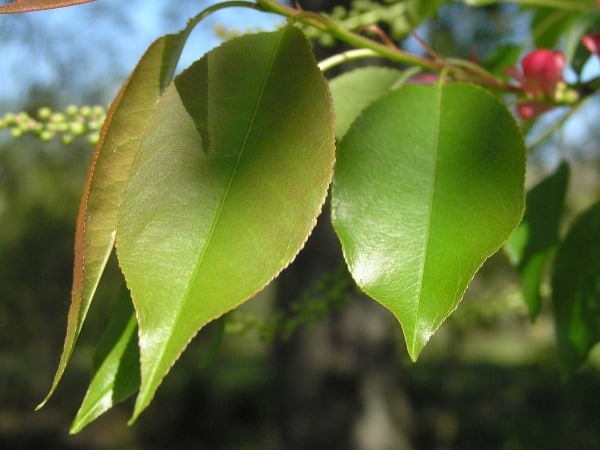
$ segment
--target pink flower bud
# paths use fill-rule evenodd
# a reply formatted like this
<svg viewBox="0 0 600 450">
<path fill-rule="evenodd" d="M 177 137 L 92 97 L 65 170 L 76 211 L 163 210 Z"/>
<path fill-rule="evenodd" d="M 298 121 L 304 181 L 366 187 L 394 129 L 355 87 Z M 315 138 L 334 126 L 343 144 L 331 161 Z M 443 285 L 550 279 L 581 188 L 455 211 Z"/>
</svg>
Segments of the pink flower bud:
<svg viewBox="0 0 600 450">
<path fill-rule="evenodd" d="M 555 106 L 551 100 L 556 100 L 561 86 L 564 82 L 562 73 L 565 66 L 565 57 L 561 52 L 545 49 L 538 49 L 527 54 L 521 61 L 522 73 L 513 67 L 506 69 L 506 73 L 512 76 L 518 82 L 518 86 L 526 95 L 530 99 L 519 103 L 516 110 L 523 119 L 529 120 L 551 109 Z"/>
<path fill-rule="evenodd" d="M 582 42 L 587 49 L 592 53 L 600 56 L 600 30 L 599 30 L 589 35 L 587 35 L 582 38 Z"/>
<path fill-rule="evenodd" d="M 562 74 L 565 64 L 565 57 L 561 52 L 544 49 L 540 49 L 531 52 L 522 59 L 521 63 L 523 74 L 522 88 L 528 94 L 535 97 L 542 97 L 546 96 L 551 97 L 555 95 L 558 84 L 564 79 Z"/>
</svg>

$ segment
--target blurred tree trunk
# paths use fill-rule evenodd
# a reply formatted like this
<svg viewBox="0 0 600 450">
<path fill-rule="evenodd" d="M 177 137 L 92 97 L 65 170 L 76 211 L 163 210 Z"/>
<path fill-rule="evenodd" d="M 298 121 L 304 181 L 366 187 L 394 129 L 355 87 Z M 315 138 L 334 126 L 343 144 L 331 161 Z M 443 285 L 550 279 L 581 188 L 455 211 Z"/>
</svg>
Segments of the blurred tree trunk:
<svg viewBox="0 0 600 450">
<path fill-rule="evenodd" d="M 335 450 L 399 450 L 410 449 L 411 410 L 400 379 L 400 363 L 396 349 L 397 323 L 392 316 L 375 302 L 352 292 L 353 297 L 343 311 L 331 313 L 319 326 L 299 330 L 289 341 L 276 343 L 274 355 L 277 411 L 283 449 L 290 450 L 322 449 Z M 285 308 L 325 273 L 333 271 L 342 263 L 342 255 L 326 211 L 304 249 L 293 264 L 281 276 L 278 283 L 278 307 Z"/>
</svg>

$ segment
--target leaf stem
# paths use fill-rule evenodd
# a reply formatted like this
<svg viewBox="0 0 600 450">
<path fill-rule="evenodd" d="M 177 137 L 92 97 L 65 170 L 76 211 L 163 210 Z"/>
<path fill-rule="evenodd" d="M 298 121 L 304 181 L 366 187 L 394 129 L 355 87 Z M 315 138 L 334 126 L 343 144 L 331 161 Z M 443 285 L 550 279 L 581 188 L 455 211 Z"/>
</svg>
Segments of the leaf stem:
<svg viewBox="0 0 600 450">
<path fill-rule="evenodd" d="M 234 7 L 241 7 L 253 9 L 258 9 L 258 4 L 254 2 L 243 0 L 231 0 L 228 1 L 217 3 L 206 8 L 196 15 L 188 20 L 185 28 L 180 32 L 182 37 L 180 41 L 180 47 L 175 56 L 178 61 L 180 57 L 186 42 L 194 28 L 205 18 L 211 14 L 222 9 Z M 173 79 L 176 68 L 176 64 L 173 64 L 163 76 L 164 81 L 163 85 L 165 85 Z"/>
<path fill-rule="evenodd" d="M 317 13 L 299 10 L 279 3 L 275 0 L 256 0 L 257 9 L 283 16 L 292 21 L 297 21 L 316 28 L 327 33 L 340 40 L 356 48 L 361 50 L 357 57 L 366 57 L 366 51 L 371 51 L 371 56 L 379 56 L 395 62 L 410 65 L 437 72 L 447 70 L 448 74 L 456 78 L 470 81 L 495 88 L 507 90 L 512 90 L 512 87 L 483 68 L 467 61 L 436 58 L 432 59 L 412 54 L 394 46 L 376 41 L 355 32 L 347 30 L 324 16 Z M 340 64 L 335 59 L 332 64 Z M 326 64 L 325 71 L 329 68 Z"/>
<path fill-rule="evenodd" d="M 318 65 L 319 69 L 323 72 L 325 72 L 343 63 L 364 58 L 375 57 L 381 56 L 376 52 L 370 49 L 353 49 L 337 54 L 336 54 L 321 61 Z"/>
<path fill-rule="evenodd" d="M 418 66 L 426 69 L 435 70 L 441 69 L 439 63 L 433 61 L 404 51 L 396 47 L 392 47 L 380 43 L 356 33 L 351 32 L 341 27 L 324 16 L 313 12 L 297 10 L 286 5 L 281 4 L 274 0 L 257 0 L 257 5 L 259 9 L 286 17 L 291 20 L 300 22 L 326 32 L 340 40 L 349 44 L 357 48 L 369 49 L 381 56 L 394 61 Z"/>
</svg>

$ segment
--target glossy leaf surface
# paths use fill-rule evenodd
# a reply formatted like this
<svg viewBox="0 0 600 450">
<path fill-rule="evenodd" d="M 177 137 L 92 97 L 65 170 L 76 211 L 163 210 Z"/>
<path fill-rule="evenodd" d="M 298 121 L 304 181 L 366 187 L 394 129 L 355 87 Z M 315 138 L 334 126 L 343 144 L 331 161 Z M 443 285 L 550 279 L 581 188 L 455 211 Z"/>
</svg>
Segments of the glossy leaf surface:
<svg viewBox="0 0 600 450">
<path fill-rule="evenodd" d="M 127 291 L 123 289 L 110 322 L 95 352 L 92 379 L 85 397 L 71 427 L 71 433 L 77 433 L 94 420 L 113 406 L 133 395 L 140 385 L 139 353 L 137 335 L 137 323 L 132 304 Z"/>
<path fill-rule="evenodd" d="M 361 112 L 365 108 L 372 102 L 386 93 L 393 88 L 398 87 L 405 82 L 406 74 L 401 71 L 389 68 L 372 66 L 372 67 L 359 68 L 341 75 L 331 80 L 329 84 L 335 107 L 336 129 L 336 139 L 340 139 L 345 135 L 351 124 Z"/>
<path fill-rule="evenodd" d="M 517 268 L 521 279 L 524 298 L 528 307 L 530 318 L 535 319 L 539 312 L 541 304 L 540 293 L 540 287 L 548 260 L 553 253 L 558 243 L 561 220 L 564 208 L 564 201 L 569 178 L 569 167 L 566 163 L 562 163 L 555 172 L 537 185 L 528 192 L 526 200 L 526 210 L 522 222 L 506 244 L 507 253 L 512 262 Z"/>
<path fill-rule="evenodd" d="M 170 81 L 187 34 L 183 32 L 175 35 L 168 35 L 158 39 L 148 49 L 126 82 L 109 110 L 97 144 L 87 176 L 80 203 L 76 230 L 73 281 L 65 344 L 51 390 L 40 406 L 44 404 L 53 393 L 66 367 L 85 319 L 101 276 L 114 245 L 118 210 L 130 170 L 139 147 L 140 141 L 160 93 Z"/>
<path fill-rule="evenodd" d="M 142 382 L 132 421 L 148 405 L 162 379 L 188 343 L 201 327 L 254 295 L 291 262 L 306 240 L 322 207 L 331 180 L 334 157 L 334 129 L 332 104 L 325 80 L 317 67 L 309 45 L 301 32 L 292 26 L 277 32 L 249 35 L 228 42 L 209 53 L 175 79 L 161 98 L 133 168 L 118 219 L 117 252 L 138 315 Z"/>
<path fill-rule="evenodd" d="M 59 8 L 81 4 L 90 2 L 95 0 L 16 0 L 0 7 L 0 14 L 4 14 L 28 12 L 42 10 Z"/>
<path fill-rule="evenodd" d="M 563 375 L 569 376 L 584 363 L 592 346 L 600 340 L 600 203 L 597 203 L 579 217 L 572 226 L 557 252 L 552 283 L 554 314 L 560 359 Z"/>
<path fill-rule="evenodd" d="M 344 255 L 355 281 L 369 295 L 391 310 L 401 323 L 411 358 L 415 360 L 430 337 L 450 313 L 455 309 L 474 274 L 486 259 L 500 247 L 519 222 L 524 208 L 524 143 L 512 115 L 492 96 L 480 88 L 463 84 L 438 85 L 406 86 L 376 101 L 357 119 L 339 145 L 332 195 L 332 218 L 343 247 Z"/>
</svg>

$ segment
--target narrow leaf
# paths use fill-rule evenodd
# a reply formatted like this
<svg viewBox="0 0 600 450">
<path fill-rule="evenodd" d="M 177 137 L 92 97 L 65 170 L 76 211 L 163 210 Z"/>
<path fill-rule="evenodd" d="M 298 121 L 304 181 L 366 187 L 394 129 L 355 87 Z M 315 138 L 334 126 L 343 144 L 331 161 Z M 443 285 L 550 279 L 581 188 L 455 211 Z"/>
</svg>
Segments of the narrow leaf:
<svg viewBox="0 0 600 450">
<path fill-rule="evenodd" d="M 94 420 L 113 406 L 133 395 L 140 385 L 139 353 L 137 335 L 137 324 L 132 304 L 127 290 L 123 289 L 116 305 L 114 313 L 105 333 L 97 347 L 94 357 L 94 364 L 92 380 L 82 404 L 70 429 L 70 433 L 77 433 Z"/>
<path fill-rule="evenodd" d="M 156 40 L 146 52 L 112 104 L 102 129 L 100 139 L 95 149 L 81 198 L 76 228 L 73 283 L 64 349 L 50 391 L 38 408 L 45 404 L 56 388 L 65 370 L 82 327 L 96 289 L 114 244 L 118 209 L 129 172 L 139 146 L 141 137 L 161 91 L 170 80 L 187 34 L 181 33 L 174 35 L 167 35 Z"/>
<path fill-rule="evenodd" d="M 95 0 L 16 0 L 0 7 L 0 14 L 4 14 L 28 12 L 42 10 L 54 9 L 59 8 L 77 5 L 79 4 L 88 3 Z"/>
<path fill-rule="evenodd" d="M 289 264 L 303 245 L 315 223 L 330 184 L 334 159 L 334 135 L 333 108 L 325 79 L 318 69 L 309 45 L 301 32 L 292 26 L 276 32 L 248 35 L 228 42 L 210 52 L 178 77 L 160 99 L 132 172 L 119 214 L 117 237 L 117 254 L 137 311 L 141 357 L 142 381 L 132 420 L 148 405 L 163 378 L 197 331 L 207 323 L 252 297 Z"/>
<path fill-rule="evenodd" d="M 364 108 L 393 88 L 400 87 L 406 80 L 406 73 L 395 69 L 373 66 L 353 70 L 345 73 L 331 80 L 329 84 L 335 107 L 336 127 L 336 137 L 339 141 L 348 130 L 351 124 Z"/>
<path fill-rule="evenodd" d="M 511 261 L 517 268 L 521 279 L 524 298 L 528 307 L 530 317 L 533 321 L 537 316 L 541 307 L 540 287 L 545 269 L 549 258 L 553 253 L 559 241 L 560 224 L 564 207 L 564 200 L 567 188 L 569 176 L 569 167 L 567 163 L 562 163 L 555 172 L 537 185 L 527 194 L 525 215 L 519 227 L 511 237 L 505 247 Z"/>
<path fill-rule="evenodd" d="M 568 377 L 584 363 L 592 346 L 600 340 L 600 203 L 597 203 L 581 215 L 572 226 L 557 252 L 552 282 L 554 314 L 561 365 L 563 375 Z"/>
<path fill-rule="evenodd" d="M 339 146 L 332 196 L 332 219 L 342 245 L 346 261 L 357 284 L 368 294 L 392 311 L 401 323 L 410 356 L 414 361 L 433 333 L 458 304 L 475 272 L 503 243 L 519 222 L 524 206 L 524 176 L 525 146 L 513 117 L 495 98 L 480 88 L 463 84 L 438 85 L 432 86 L 406 86 L 376 101 L 355 121 Z"/>
</svg>

